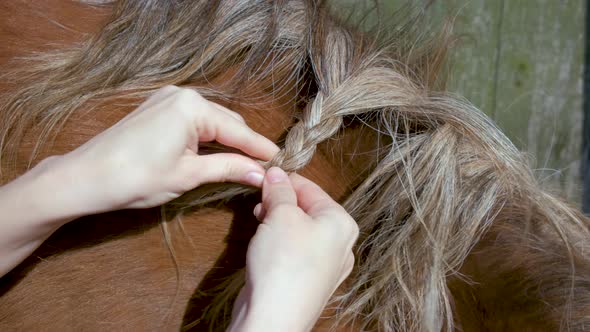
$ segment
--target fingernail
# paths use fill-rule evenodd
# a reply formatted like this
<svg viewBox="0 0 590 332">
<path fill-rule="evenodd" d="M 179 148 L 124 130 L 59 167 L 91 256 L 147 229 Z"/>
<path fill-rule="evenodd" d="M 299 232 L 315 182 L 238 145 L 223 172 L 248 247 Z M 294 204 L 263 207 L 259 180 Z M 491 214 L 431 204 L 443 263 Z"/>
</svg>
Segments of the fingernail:
<svg viewBox="0 0 590 332">
<path fill-rule="evenodd" d="M 253 212 L 256 218 L 261 222 L 262 222 L 265 217 L 266 213 L 266 212 L 262 204 L 263 203 L 258 203 L 255 207 Z"/>
<path fill-rule="evenodd" d="M 256 172 L 250 172 L 246 174 L 245 178 L 245 182 L 248 184 L 253 185 L 251 186 L 261 187 L 264 179 L 264 175 L 260 173 Z"/>
<path fill-rule="evenodd" d="M 253 211 L 254 216 L 259 219 L 259 216 L 262 208 L 262 204 L 260 203 L 258 203 L 255 207 Z"/>
<path fill-rule="evenodd" d="M 272 167 L 267 171 L 266 176 L 267 178 L 270 183 L 276 183 L 285 181 L 288 179 L 288 175 L 281 169 L 277 167 Z"/>
</svg>

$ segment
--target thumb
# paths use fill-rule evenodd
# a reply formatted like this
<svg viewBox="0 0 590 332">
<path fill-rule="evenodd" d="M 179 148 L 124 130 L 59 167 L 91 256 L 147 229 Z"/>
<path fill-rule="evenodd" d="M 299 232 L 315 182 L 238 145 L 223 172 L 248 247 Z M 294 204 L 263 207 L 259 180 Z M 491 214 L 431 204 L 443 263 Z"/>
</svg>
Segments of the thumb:
<svg viewBox="0 0 590 332">
<path fill-rule="evenodd" d="M 196 155 L 188 156 L 181 162 L 180 171 L 181 174 L 187 174 L 193 184 L 193 188 L 205 183 L 226 182 L 233 182 L 245 184 L 261 188 L 265 172 L 262 166 L 250 158 L 238 154 L 230 153 L 217 153 L 208 155 Z"/>
<path fill-rule="evenodd" d="M 278 206 L 283 205 L 288 205 L 297 207 L 297 196 L 288 176 L 283 170 L 277 167 L 271 167 L 267 172 L 264 180 L 262 192 L 262 201 L 263 205 L 262 208 L 269 213 Z"/>
</svg>

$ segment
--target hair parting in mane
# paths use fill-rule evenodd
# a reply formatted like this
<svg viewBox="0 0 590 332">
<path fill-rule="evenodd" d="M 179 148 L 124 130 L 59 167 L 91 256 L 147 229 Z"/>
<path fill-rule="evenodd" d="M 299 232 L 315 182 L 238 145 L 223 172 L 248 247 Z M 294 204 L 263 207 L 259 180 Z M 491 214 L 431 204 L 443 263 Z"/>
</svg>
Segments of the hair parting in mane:
<svg viewBox="0 0 590 332">
<path fill-rule="evenodd" d="M 301 170 L 310 162 L 319 145 L 327 145 L 352 122 L 372 130 L 376 137 L 374 157 L 362 179 L 341 203 L 359 224 L 361 235 L 356 249 L 356 267 L 330 305 L 335 307 L 336 327 L 349 325 L 363 331 L 430 331 L 483 328 L 482 308 L 511 317 L 512 312 L 502 311 L 502 300 L 521 304 L 523 320 L 529 322 L 550 321 L 549 329 L 582 330 L 590 324 L 590 292 L 589 221 L 579 211 L 541 189 L 526 159 L 486 115 L 466 101 L 444 91 L 444 77 L 441 73 L 445 55 L 453 40 L 447 27 L 438 35 L 425 35 L 421 13 L 407 8 L 391 20 L 393 26 L 371 31 L 335 16 L 328 2 L 299 0 L 226 0 L 208 1 L 128 0 L 115 2 L 112 17 L 99 34 L 80 46 L 37 54 L 28 61 L 29 65 L 4 76 L 30 83 L 2 100 L 0 118 L 0 154 L 5 170 L 16 163 L 18 145 L 27 131 L 36 128 L 41 134 L 38 142 L 46 142 L 70 116 L 88 103 L 103 104 L 117 97 L 141 98 L 163 86 L 172 84 L 192 87 L 206 97 L 247 105 L 271 96 L 276 99 L 294 92 L 299 109 L 293 111 L 294 122 L 286 134 L 280 153 L 266 166 L 277 165 L 290 172 Z M 186 194 L 164 207 L 169 216 L 179 215 L 193 208 L 254 192 L 253 188 L 227 184 L 204 186 Z M 206 313 L 212 328 L 222 330 L 231 311 L 228 305 L 244 282 L 243 270 L 224 289 Z M 223 83 L 214 87 L 209 82 L 224 76 Z M 86 112 L 99 112 L 99 106 Z"/>
</svg>

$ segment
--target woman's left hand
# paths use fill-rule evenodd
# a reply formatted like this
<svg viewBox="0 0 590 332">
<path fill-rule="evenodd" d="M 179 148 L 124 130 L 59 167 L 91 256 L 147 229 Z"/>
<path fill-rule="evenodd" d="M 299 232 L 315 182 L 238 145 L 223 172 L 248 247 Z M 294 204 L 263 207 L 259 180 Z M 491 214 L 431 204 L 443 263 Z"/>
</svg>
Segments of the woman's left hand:
<svg viewBox="0 0 590 332">
<path fill-rule="evenodd" d="M 61 175 L 71 183 L 70 188 L 78 188 L 81 192 L 72 192 L 71 200 L 90 208 L 84 213 L 93 213 L 126 208 L 148 208 L 163 204 L 204 183 L 232 181 L 257 186 L 261 185 L 265 170 L 254 160 L 236 153 L 221 153 L 206 155 L 198 155 L 199 142 L 215 141 L 240 150 L 253 157 L 268 161 L 279 149 L 273 142 L 249 128 L 240 115 L 206 99 L 193 90 L 168 86 L 157 91 L 134 111 L 113 126 L 73 151 L 57 158 L 54 162 L 61 165 Z M 77 202 L 77 198 L 84 198 L 84 202 Z"/>
<path fill-rule="evenodd" d="M 0 188 L 0 209 L 4 215 L 0 223 L 0 276 L 4 275 L 34 251 L 44 240 L 65 223 L 85 215 L 127 208 L 149 208 L 165 203 L 204 183 L 213 182 L 232 181 L 258 186 L 262 183 L 265 171 L 255 160 L 238 154 L 224 153 L 205 155 L 198 155 L 198 143 L 205 141 L 215 141 L 239 149 L 256 158 L 268 160 L 278 151 L 278 147 L 269 140 L 250 129 L 238 114 L 207 100 L 192 90 L 169 86 L 159 90 L 135 110 L 113 126 L 73 151 L 64 155 L 47 158 L 25 174 Z"/>
</svg>

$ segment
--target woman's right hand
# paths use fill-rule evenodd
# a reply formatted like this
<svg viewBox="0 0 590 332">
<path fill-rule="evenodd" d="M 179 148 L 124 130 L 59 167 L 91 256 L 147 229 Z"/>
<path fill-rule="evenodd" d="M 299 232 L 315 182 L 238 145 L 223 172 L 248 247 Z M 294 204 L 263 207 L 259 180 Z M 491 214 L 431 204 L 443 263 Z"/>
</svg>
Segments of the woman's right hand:
<svg viewBox="0 0 590 332">
<path fill-rule="evenodd" d="M 267 331 L 306 331 L 312 328 L 332 294 L 351 272 L 354 262 L 352 247 L 358 236 L 358 225 L 347 212 L 316 184 L 297 174 L 288 175 L 279 168 L 273 167 L 267 173 L 263 182 L 262 203 L 255 208 L 255 215 L 262 221 L 249 245 L 246 264 L 247 280 L 235 304 L 231 330 Z"/>
</svg>

